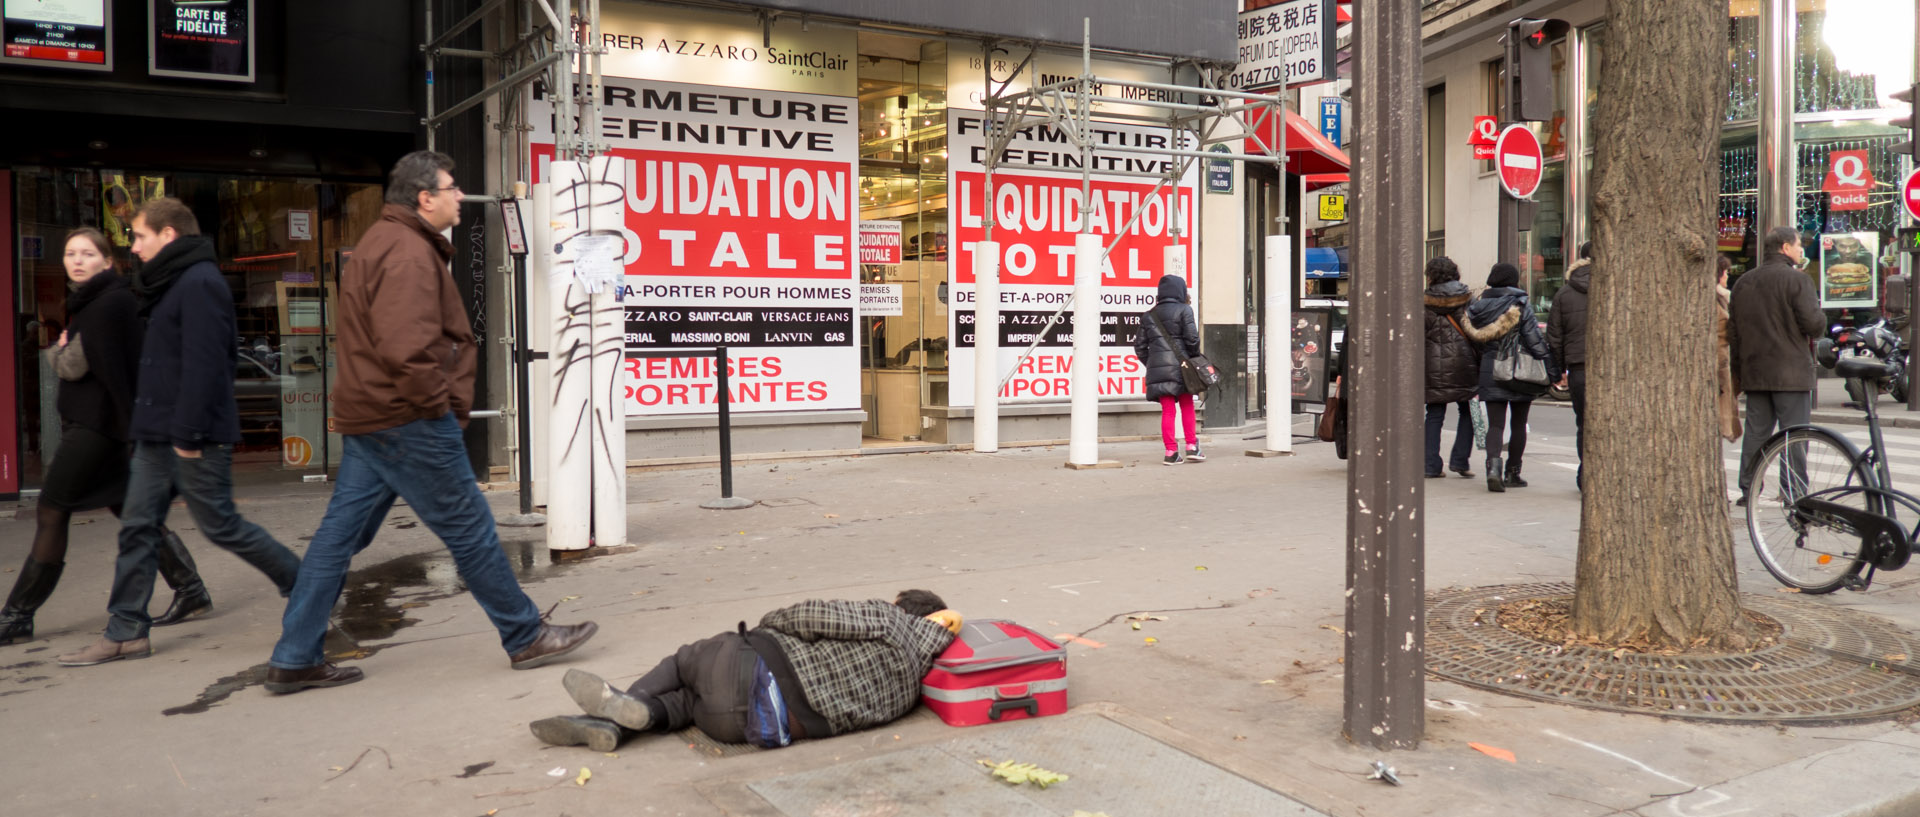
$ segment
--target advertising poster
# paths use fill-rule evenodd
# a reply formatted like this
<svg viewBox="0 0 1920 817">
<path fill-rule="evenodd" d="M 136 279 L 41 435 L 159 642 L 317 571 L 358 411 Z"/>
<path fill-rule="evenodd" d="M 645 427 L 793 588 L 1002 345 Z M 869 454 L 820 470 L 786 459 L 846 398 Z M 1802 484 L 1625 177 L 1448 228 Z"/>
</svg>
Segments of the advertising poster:
<svg viewBox="0 0 1920 817">
<path fill-rule="evenodd" d="M 1878 279 L 1875 273 L 1878 254 L 1878 234 L 1869 232 L 1824 234 L 1820 238 L 1820 255 L 1819 290 L 1822 308 L 1875 308 L 1878 303 Z"/>
<path fill-rule="evenodd" d="M 0 0 L 0 63 L 106 71 L 111 71 L 111 28 L 108 18 L 109 0 Z"/>
<path fill-rule="evenodd" d="M 1131 348 L 1146 311 L 1155 303 L 1166 248 L 1178 242 L 1192 260 L 1201 163 L 1193 163 L 1179 185 L 1159 188 L 1150 181 L 1115 175 L 1111 171 L 1163 173 L 1174 160 L 1147 154 L 1096 154 L 1091 203 L 1083 201 L 1078 151 L 1057 128 L 1037 127 L 1016 135 L 1006 152 L 1009 161 L 1058 167 L 1058 171 L 1004 168 L 995 171 L 993 191 L 984 189 L 984 113 L 949 108 L 950 176 L 949 227 L 955 252 L 951 265 L 949 335 L 952 339 L 950 405 L 975 405 L 971 372 L 974 365 L 973 254 L 991 218 L 994 238 L 1002 246 L 999 371 L 1009 371 L 1056 310 L 1071 301 L 1075 242 L 1082 208 L 1090 210 L 1093 229 L 1112 249 L 1102 269 L 1101 337 L 1097 379 L 1102 397 L 1144 396 L 1144 369 Z M 1071 309 L 1007 383 L 1002 397 L 1069 400 L 1072 357 Z M 1165 129 L 1095 122 L 1096 138 L 1106 143 L 1165 148 L 1170 137 Z"/>
<path fill-rule="evenodd" d="M 599 131 L 625 172 L 618 174 L 626 204 L 620 295 L 627 313 L 625 379 L 629 416 L 710 414 L 717 403 L 711 358 L 649 358 L 648 351 L 729 348 L 731 410 L 749 412 L 859 408 L 857 202 L 857 100 L 851 97 L 607 77 Z M 536 183 L 547 180 L 553 151 L 552 113 L 543 89 L 535 86 L 533 156 Z"/>
<path fill-rule="evenodd" d="M 899 266 L 903 260 L 902 222 L 896 220 L 874 220 L 859 222 L 860 236 L 859 252 L 861 264 Z"/>
<path fill-rule="evenodd" d="M 1307 309 L 1295 311 L 1290 347 L 1291 355 L 1290 394 L 1294 404 L 1325 404 L 1328 390 L 1329 378 L 1327 374 L 1328 358 L 1331 348 L 1331 314 L 1329 310 Z"/>
<path fill-rule="evenodd" d="M 255 76 L 252 19 L 252 0 L 147 0 L 150 4 L 149 37 L 149 71 L 150 75 L 241 82 L 252 82 Z"/>
</svg>

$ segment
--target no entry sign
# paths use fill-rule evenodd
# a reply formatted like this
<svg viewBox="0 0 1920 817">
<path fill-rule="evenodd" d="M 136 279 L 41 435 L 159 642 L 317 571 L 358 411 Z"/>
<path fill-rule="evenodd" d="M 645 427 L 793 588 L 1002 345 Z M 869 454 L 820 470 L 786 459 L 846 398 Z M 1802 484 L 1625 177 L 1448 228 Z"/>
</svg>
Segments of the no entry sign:
<svg viewBox="0 0 1920 817">
<path fill-rule="evenodd" d="M 1920 169 L 1916 169 L 1908 174 L 1902 186 L 1901 199 L 1907 213 L 1915 219 L 1920 219 Z"/>
<path fill-rule="evenodd" d="M 1500 132 L 1495 148 L 1495 161 L 1502 187 L 1512 196 L 1522 199 L 1529 199 L 1540 185 L 1543 174 L 1543 151 L 1539 140 L 1528 127 L 1514 123 Z"/>
</svg>

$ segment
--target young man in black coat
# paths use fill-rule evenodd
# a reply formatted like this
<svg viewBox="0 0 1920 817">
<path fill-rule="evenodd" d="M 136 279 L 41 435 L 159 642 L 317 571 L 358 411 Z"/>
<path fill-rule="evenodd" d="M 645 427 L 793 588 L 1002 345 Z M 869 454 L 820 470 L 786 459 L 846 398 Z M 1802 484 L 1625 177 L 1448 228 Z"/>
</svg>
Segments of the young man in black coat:
<svg viewBox="0 0 1920 817">
<path fill-rule="evenodd" d="M 216 264 L 213 242 L 200 235 L 196 217 L 179 199 L 151 199 L 134 215 L 134 253 L 142 262 L 133 281 L 146 327 L 129 436 L 136 444 L 121 516 L 119 552 L 109 604 L 110 622 L 102 638 L 83 650 L 58 657 L 61 666 L 86 666 L 151 655 L 149 606 L 157 570 L 156 549 L 163 546 L 164 525 L 174 494 L 182 495 L 203 536 L 264 572 L 285 597 L 295 584 L 300 561 L 284 544 L 237 512 L 232 501 L 232 447 L 241 440 L 234 394 L 235 318 L 232 294 Z"/>
<path fill-rule="evenodd" d="M 1576 424 L 1576 451 L 1582 462 L 1582 468 L 1576 471 L 1576 487 L 1583 486 L 1584 432 L 1584 417 L 1586 397 L 1586 379 L 1585 375 L 1588 295 L 1594 269 L 1591 259 L 1591 242 L 1581 245 L 1578 259 L 1567 271 L 1567 284 L 1555 296 L 1549 312 L 1547 327 L 1547 341 L 1555 363 L 1562 371 L 1561 385 L 1569 390 Z"/>
<path fill-rule="evenodd" d="M 1750 468 L 1760 448 L 1776 429 L 1810 422 L 1811 394 L 1816 382 L 1809 345 L 1823 334 L 1825 320 L 1812 279 L 1798 267 L 1806 261 L 1797 229 L 1781 225 L 1767 231 L 1762 265 L 1738 278 L 1731 292 L 1727 330 L 1734 389 L 1746 393 L 1746 411 L 1739 480 L 1743 495 L 1737 503 L 1744 508 Z"/>
</svg>

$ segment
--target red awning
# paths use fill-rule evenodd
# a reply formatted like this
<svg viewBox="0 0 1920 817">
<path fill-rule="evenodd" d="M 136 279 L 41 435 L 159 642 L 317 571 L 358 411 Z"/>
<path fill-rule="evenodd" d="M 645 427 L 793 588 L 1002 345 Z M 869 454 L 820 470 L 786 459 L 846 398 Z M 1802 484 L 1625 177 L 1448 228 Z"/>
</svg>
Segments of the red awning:
<svg viewBox="0 0 1920 817">
<path fill-rule="evenodd" d="M 1345 173 L 1350 168 L 1350 160 L 1345 153 L 1314 128 L 1312 123 L 1292 110 L 1287 110 L 1286 172 L 1302 175 Z M 1253 120 L 1248 130 L 1259 135 L 1261 141 L 1271 148 L 1278 140 L 1278 133 L 1266 123 L 1267 118 L 1263 110 Z M 1253 140 L 1245 140 L 1244 152 L 1255 155 L 1263 154 L 1267 151 Z"/>
<path fill-rule="evenodd" d="M 1305 188 L 1308 192 L 1335 185 L 1347 183 L 1351 180 L 1348 173 L 1334 173 L 1332 174 L 1314 174 L 1303 177 Z"/>
</svg>

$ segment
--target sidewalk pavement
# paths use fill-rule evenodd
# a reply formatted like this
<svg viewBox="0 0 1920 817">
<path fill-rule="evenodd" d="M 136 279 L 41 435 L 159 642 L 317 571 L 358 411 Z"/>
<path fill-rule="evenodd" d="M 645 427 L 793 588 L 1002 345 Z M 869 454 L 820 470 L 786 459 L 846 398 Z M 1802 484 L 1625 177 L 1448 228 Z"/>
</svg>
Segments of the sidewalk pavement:
<svg viewBox="0 0 1920 817">
<path fill-rule="evenodd" d="M 9 814 L 409 815 L 784 814 L 771 801 L 810 776 L 842 769 L 861 773 L 822 814 L 969 814 L 958 793 L 980 786 L 985 772 L 965 759 L 995 739 L 1059 736 L 1109 721 L 1142 738 L 1129 768 L 1091 750 L 1044 755 L 1054 771 L 1080 777 L 1048 789 L 1026 813 L 1070 815 L 1075 808 L 1128 817 L 1192 812 L 1121 795 L 1124 783 L 1163 793 L 1185 784 L 1196 760 L 1300 803 L 1288 813 L 1378 817 L 1397 815 L 1888 815 L 1920 812 L 1920 733 L 1894 722 L 1834 727 L 1710 725 L 1555 706 L 1429 679 L 1426 739 L 1416 751 L 1375 752 L 1341 738 L 1345 466 L 1326 444 L 1300 443 L 1293 458 L 1242 457 L 1262 439 L 1212 439 L 1209 462 L 1163 468 L 1155 442 L 1103 444 L 1102 454 L 1127 468 L 1066 471 L 1064 447 L 853 457 L 748 464 L 735 471 L 735 491 L 762 504 L 733 513 L 698 508 L 719 491 L 712 468 L 642 471 L 630 479 L 633 551 L 550 565 L 540 529 L 501 529 L 528 593 L 559 622 L 599 621 L 601 634 L 567 662 L 515 673 L 436 540 L 401 506 L 357 563 L 339 616 L 358 643 L 336 644 L 368 678 L 350 687 L 271 697 L 258 686 L 283 606 L 265 578 L 200 539 L 182 511 L 174 516 L 204 570 L 217 607 L 210 617 L 155 631 L 153 658 L 82 669 L 58 668 L 51 656 L 87 643 L 103 625 L 115 525 L 101 513 L 76 528 L 66 580 L 39 618 L 40 639 L 0 650 L 0 723 L 8 740 Z M 956 729 L 921 714 L 884 728 L 770 751 L 720 757 L 673 735 L 641 737 L 611 755 L 543 746 L 526 732 L 528 721 L 575 710 L 558 681 L 573 666 L 626 683 L 676 647 L 806 597 L 889 597 L 905 587 L 929 587 L 971 617 L 1004 617 L 1080 639 L 1069 644 L 1072 712 L 1057 719 Z M 1580 513 L 1568 437 L 1536 422 L 1531 488 L 1490 495 L 1480 479 L 1425 480 L 1427 588 L 1572 579 Z M 317 524 L 328 486 L 281 485 L 242 492 L 241 511 L 296 546 Z M 1853 607 L 1920 628 L 1920 578 L 1891 574 L 1871 591 L 1809 600 Z M 0 565 L 18 565 L 31 535 L 31 521 L 0 522 Z M 894 777 L 927 770 L 937 756 L 947 763 L 909 805 L 886 793 Z M 1749 552 L 1737 554 L 1747 592 L 1776 592 Z M 1398 768 L 1399 788 L 1365 778 L 1375 759 Z M 1471 750 L 1470 741 L 1509 749 L 1514 763 Z M 513 494 L 492 494 L 497 514 L 514 508 Z M 1166 616 L 1130 630 L 1133 611 Z"/>
</svg>

